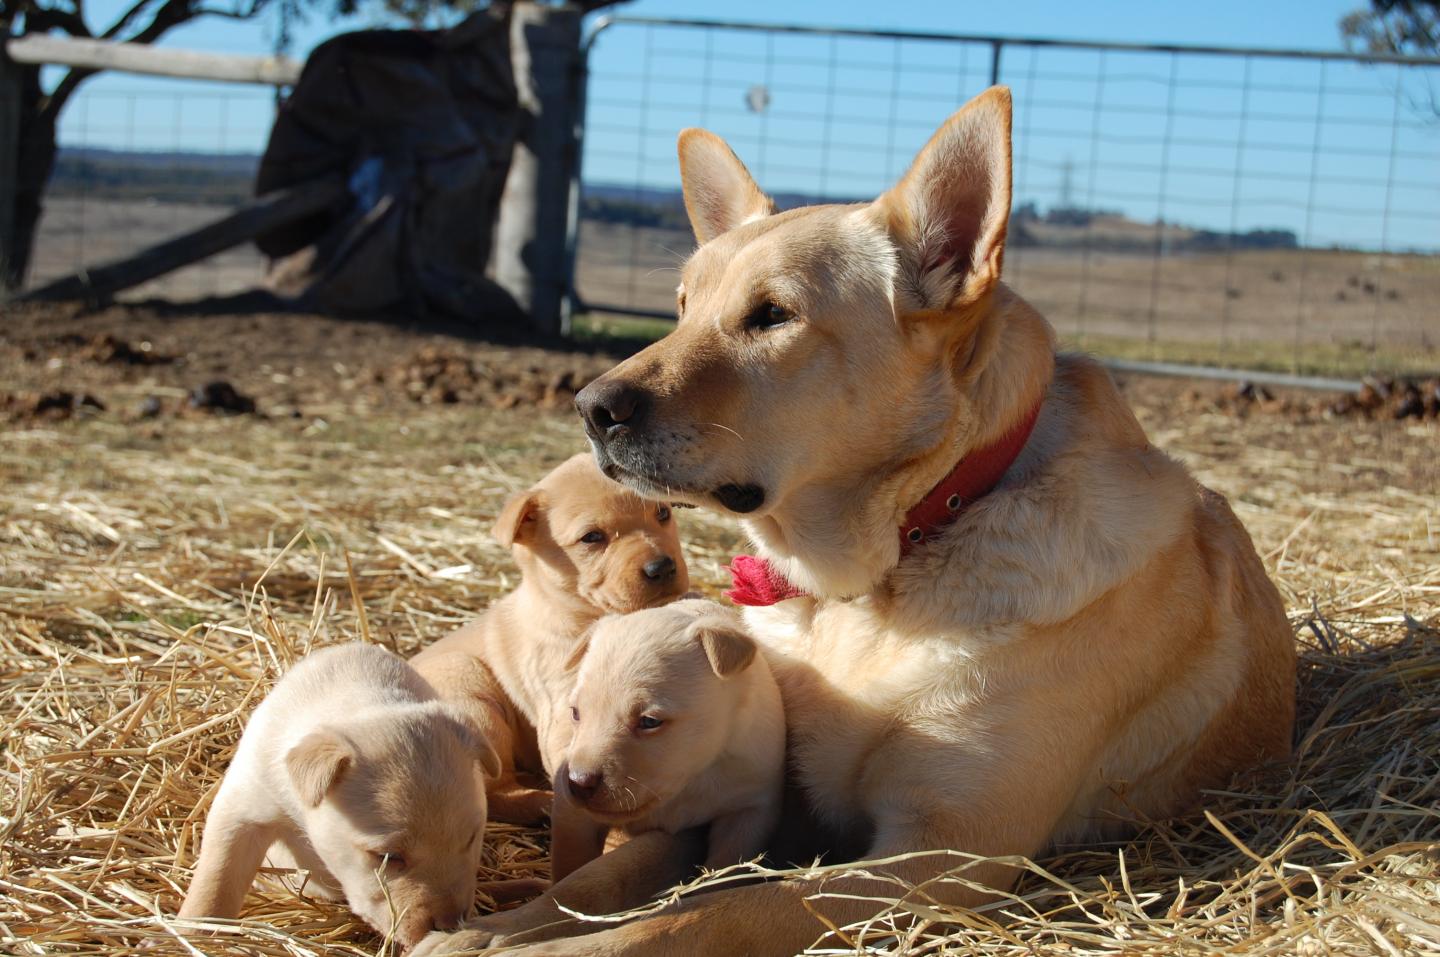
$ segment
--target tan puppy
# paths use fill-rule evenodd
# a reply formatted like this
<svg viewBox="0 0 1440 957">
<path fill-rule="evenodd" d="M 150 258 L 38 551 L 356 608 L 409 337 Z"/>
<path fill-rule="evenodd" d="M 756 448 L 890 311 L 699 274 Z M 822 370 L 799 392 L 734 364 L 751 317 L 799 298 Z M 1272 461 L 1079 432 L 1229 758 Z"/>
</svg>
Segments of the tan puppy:
<svg viewBox="0 0 1440 957">
<path fill-rule="evenodd" d="M 311 872 L 306 887 L 328 898 L 341 898 L 372 927 L 409 947 L 432 930 L 456 926 L 472 909 L 486 817 L 485 796 L 473 770 L 477 755 L 487 774 L 498 774 L 498 759 L 453 707 L 438 700 L 434 691 L 403 660 L 373 645 L 351 644 L 321 649 L 300 662 L 281 680 L 252 716 L 210 811 L 193 880 L 179 912 L 181 917 L 238 917 L 245 894 L 267 853 Z"/>
<path fill-rule="evenodd" d="M 656 609 L 602 619 L 591 632 L 570 700 L 574 734 L 565 753 L 564 772 L 559 778 L 551 847 L 553 876 L 558 880 L 600 854 L 611 826 L 633 835 L 654 829 L 672 833 L 703 825 L 708 827 L 707 867 L 718 868 L 751 859 L 762 852 L 779 816 L 785 745 L 784 719 L 779 690 L 764 658 L 732 612 L 712 602 L 693 598 Z"/>
<path fill-rule="evenodd" d="M 726 144 L 702 130 L 680 136 L 685 202 L 701 245 L 683 269 L 677 330 L 585 388 L 577 399 L 603 470 L 638 490 L 735 514 L 774 569 L 808 594 L 746 615 L 780 679 L 790 736 L 790 773 L 804 813 L 781 823 L 788 860 L 900 857 L 856 875 L 820 881 L 773 882 L 697 895 L 652 917 L 516 954 L 791 955 L 836 927 L 867 920 L 896 889 L 876 871 L 919 886 L 917 904 L 978 905 L 988 895 L 961 883 L 931 881 L 956 860 L 910 853 L 949 848 L 988 856 L 1040 854 L 1050 842 L 1091 839 L 1136 818 L 1172 815 L 1239 771 L 1288 755 L 1294 707 L 1294 642 L 1280 601 L 1245 531 L 1220 495 L 1203 488 L 1149 442 L 1102 367 L 1081 356 L 1056 356 L 1048 323 L 1000 280 L 1011 197 L 1010 95 L 996 87 L 962 108 L 932 137 L 898 185 L 872 203 L 795 209 L 778 215 Z M 554 902 L 593 914 L 642 902 L 696 859 L 694 843 L 651 833 L 598 858 L 511 919 L 537 937 L 596 928 L 562 920 Z M 939 502 L 952 516 L 902 551 L 912 516 L 946 480 L 1020 436 L 988 496 Z M 1017 871 L 997 862 L 970 868 L 966 878 L 1004 889 Z M 421 945 L 433 954 L 494 935 L 465 931 Z"/>
<path fill-rule="evenodd" d="M 569 458 L 532 488 L 509 499 L 497 519 L 493 534 L 511 550 L 523 576 L 518 588 L 492 606 L 484 616 L 427 647 L 410 662 L 446 698 L 459 704 L 500 758 L 502 773 L 490 789 L 492 817 L 503 822 L 534 823 L 549 813 L 550 792 L 542 788 L 521 786 L 521 774 L 539 784 L 550 775 L 569 736 L 568 700 L 573 674 L 568 668 L 585 631 L 604 614 L 629 612 L 669 602 L 688 590 L 688 574 L 670 507 L 645 500 L 603 476 L 588 454 Z"/>
</svg>

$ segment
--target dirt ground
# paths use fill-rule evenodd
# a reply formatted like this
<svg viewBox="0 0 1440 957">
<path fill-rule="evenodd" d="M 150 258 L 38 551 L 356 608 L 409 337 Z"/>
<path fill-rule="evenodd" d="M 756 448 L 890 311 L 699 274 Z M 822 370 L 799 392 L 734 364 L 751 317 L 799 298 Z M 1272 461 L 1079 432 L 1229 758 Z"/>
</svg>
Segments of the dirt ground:
<svg viewBox="0 0 1440 957">
<path fill-rule="evenodd" d="M 1382 255 L 1326 250 L 1289 250 L 1170 254 L 1158 261 L 1147 254 L 1070 247 L 1012 246 L 1006 253 L 1006 279 L 1046 314 L 1060 333 L 1083 347 L 1128 357 L 1357 376 L 1364 372 L 1429 373 L 1440 369 L 1440 256 Z M 30 280 L 34 285 L 129 254 L 226 214 L 224 206 L 59 196 L 47 201 Z M 673 309 L 678 266 L 694 246 L 689 231 L 584 221 L 580 227 L 576 282 L 581 298 L 590 303 L 664 311 Z M 124 293 L 125 301 L 237 295 L 260 285 L 265 261 L 252 246 L 245 245 Z"/>
<path fill-rule="evenodd" d="M 614 359 L 572 347 L 551 348 L 477 341 L 469 333 L 444 324 L 340 319 L 286 312 L 261 294 L 209 301 L 201 310 L 155 302 L 87 311 L 67 306 L 16 306 L 0 325 L 0 419 L 5 417 L 7 399 L 11 419 L 37 413 L 51 419 L 68 415 L 61 402 L 36 410 L 35 402 L 67 393 L 89 413 L 102 413 L 122 422 L 196 412 L 213 403 L 201 393 L 211 384 L 225 384 L 255 409 L 232 408 L 222 401 L 220 411 L 252 411 L 269 418 L 298 418 L 346 409 L 359 414 L 378 407 L 475 403 L 501 409 L 519 406 L 569 409 L 575 391 L 614 363 Z"/>
<path fill-rule="evenodd" d="M 311 646 L 361 637 L 408 653 L 471 617 L 514 584 L 514 564 L 488 531 L 503 500 L 585 445 L 568 394 L 614 361 L 607 352 L 488 343 L 443 329 L 293 315 L 232 301 L 198 312 L 151 303 L 86 315 L 50 309 L 15 310 L 0 327 L 0 689 L 0 953 L 102 955 L 182 952 L 169 922 L 189 877 L 206 810 L 248 713 L 280 672 Z M 1204 813 L 1152 826 L 1130 845 L 1057 851 L 1026 879 L 1023 899 L 1000 916 L 939 922 L 893 953 L 1028 953 L 1433 954 L 1440 945 L 1434 793 L 1440 737 L 1440 421 L 1324 414 L 1326 398 L 1295 394 L 1248 400 L 1226 385 L 1131 377 L 1121 385 L 1153 440 L 1230 498 L 1280 588 L 1301 654 L 1296 758 L 1261 781 L 1208 795 Z M 245 922 L 216 926 L 203 952 L 232 955 L 390 953 L 342 907 L 295 894 L 266 877 L 247 901 Z M 724 564 L 745 547 L 733 522 L 690 509 L 677 515 L 694 584 L 713 597 L 727 585 Z M 487 832 L 484 879 L 545 875 L 544 834 L 503 826 Z M 36 397 L 70 395 L 37 409 Z"/>
</svg>

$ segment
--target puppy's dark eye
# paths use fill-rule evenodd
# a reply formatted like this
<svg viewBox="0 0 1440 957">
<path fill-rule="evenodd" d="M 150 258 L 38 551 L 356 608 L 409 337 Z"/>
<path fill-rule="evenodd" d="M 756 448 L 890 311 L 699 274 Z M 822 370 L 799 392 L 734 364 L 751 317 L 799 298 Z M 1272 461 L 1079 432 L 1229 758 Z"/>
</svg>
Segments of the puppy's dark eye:
<svg viewBox="0 0 1440 957">
<path fill-rule="evenodd" d="M 661 524 L 665 524 L 670 520 L 671 516 L 670 509 L 666 506 L 662 505 L 657 508 L 656 517 Z"/>
<path fill-rule="evenodd" d="M 746 317 L 745 324 L 748 329 L 763 330 L 772 328 L 785 324 L 794 318 L 792 313 L 788 310 L 771 302 L 767 301 L 762 303 Z"/>
<path fill-rule="evenodd" d="M 586 533 L 580 538 L 580 542 L 593 545 L 604 544 L 607 539 L 605 532 L 595 529 Z"/>
<path fill-rule="evenodd" d="M 393 870 L 404 870 L 407 865 L 406 859 L 401 853 L 389 852 L 369 851 L 370 856 L 378 869 L 382 867 Z"/>
<path fill-rule="evenodd" d="M 661 727 L 664 723 L 663 719 L 657 717 L 652 715 L 641 715 L 636 722 L 636 728 L 640 731 L 653 731 Z"/>
<path fill-rule="evenodd" d="M 572 721 L 577 722 L 580 720 L 580 715 L 578 707 L 574 707 L 572 706 L 570 710 Z"/>
</svg>

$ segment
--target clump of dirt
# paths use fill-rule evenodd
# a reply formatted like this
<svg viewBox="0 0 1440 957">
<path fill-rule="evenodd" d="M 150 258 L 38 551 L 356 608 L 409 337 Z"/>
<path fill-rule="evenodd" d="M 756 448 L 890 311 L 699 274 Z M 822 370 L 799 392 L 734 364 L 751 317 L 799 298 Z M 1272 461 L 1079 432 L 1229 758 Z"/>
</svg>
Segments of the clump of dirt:
<svg viewBox="0 0 1440 957">
<path fill-rule="evenodd" d="M 1317 397 L 1291 394 L 1279 395 L 1265 385 L 1242 381 L 1214 396 L 1191 388 L 1184 396 L 1189 405 L 1209 407 L 1241 417 L 1257 412 L 1282 415 L 1293 420 L 1349 418 L 1375 420 L 1440 419 L 1440 377 L 1425 380 L 1370 377 L 1365 379 L 1359 392 Z"/>
<path fill-rule="evenodd" d="M 45 392 L 0 393 L 0 411 L 6 419 L 19 422 L 32 421 L 56 421 L 70 418 L 78 414 L 85 414 L 105 411 L 105 404 L 89 393 L 64 390 L 54 390 Z"/>
<path fill-rule="evenodd" d="M 136 345 L 111 334 L 103 333 L 90 336 L 70 334 L 59 337 L 56 345 L 73 348 L 73 358 L 108 365 L 149 366 L 167 364 L 174 361 L 174 357 L 157 351 L 148 340 L 142 340 Z"/>
<path fill-rule="evenodd" d="M 238 414 L 254 414 L 257 410 L 256 402 L 253 398 L 240 392 L 229 381 L 217 380 L 196 388 L 190 393 L 188 401 L 191 408 L 212 413 L 233 415 Z"/>
<path fill-rule="evenodd" d="M 1367 378 L 1357 394 L 1341 396 L 1328 407 L 1329 414 L 1338 417 L 1360 417 L 1376 419 L 1440 418 L 1440 376 L 1423 381 L 1391 378 Z"/>
<path fill-rule="evenodd" d="M 481 403 L 504 409 L 525 406 L 549 409 L 569 407 L 576 393 L 601 372 L 608 362 L 591 362 L 588 369 L 578 360 L 568 368 L 556 368 L 554 361 L 547 365 L 507 362 L 503 353 L 494 356 L 495 361 L 484 361 L 472 353 L 436 345 L 426 345 L 398 364 L 374 373 L 375 383 L 400 392 L 413 401 L 425 404 Z"/>
</svg>

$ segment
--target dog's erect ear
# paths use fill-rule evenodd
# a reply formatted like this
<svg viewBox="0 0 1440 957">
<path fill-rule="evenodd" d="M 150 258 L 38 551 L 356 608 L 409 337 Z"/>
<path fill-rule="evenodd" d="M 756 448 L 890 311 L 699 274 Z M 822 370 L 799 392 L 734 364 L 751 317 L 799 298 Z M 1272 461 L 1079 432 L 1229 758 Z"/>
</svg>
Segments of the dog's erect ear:
<svg viewBox="0 0 1440 957">
<path fill-rule="evenodd" d="M 303 737 L 285 756 L 285 764 L 290 777 L 301 799 L 310 807 L 318 806 L 354 761 L 355 753 L 351 745 L 336 732 L 322 728 Z"/>
<path fill-rule="evenodd" d="M 723 678 L 742 671 L 750 665 L 758 651 L 754 640 L 735 623 L 717 615 L 703 618 L 691 625 L 689 631 L 690 635 L 700 643 L 716 675 Z"/>
<path fill-rule="evenodd" d="M 492 533 L 495 539 L 507 548 L 518 542 L 525 543 L 532 539 L 534 527 L 542 506 L 542 496 L 538 489 L 530 489 L 523 492 L 517 493 L 507 500 L 496 520 Z"/>
<path fill-rule="evenodd" d="M 739 225 L 771 215 L 775 212 L 775 204 L 759 188 L 744 165 L 723 139 L 703 129 L 689 128 L 679 134 L 678 149 L 685 206 L 697 241 L 702 244 Z"/>
<path fill-rule="evenodd" d="M 492 745 L 466 712 L 451 702 L 441 702 L 439 709 L 451 733 L 458 739 L 462 746 L 472 754 L 487 779 L 496 781 L 502 773 L 501 760 Z"/>
<path fill-rule="evenodd" d="M 930 139 L 899 183 L 877 201 L 885 213 L 892 233 L 904 253 L 906 278 L 924 309 L 944 309 L 976 302 L 999 281 L 1011 202 L 1011 97 L 1008 89 L 996 86 L 974 98 L 953 115 Z"/>
</svg>

